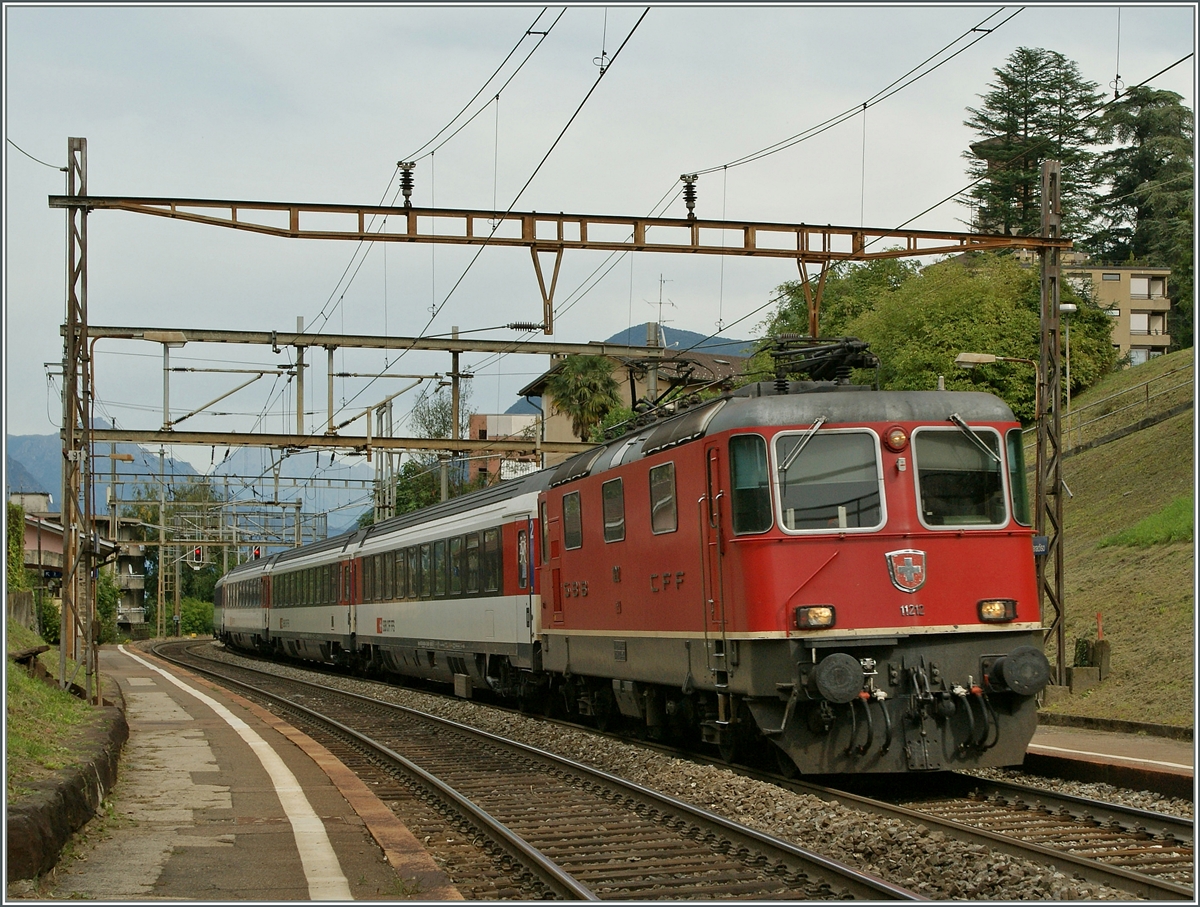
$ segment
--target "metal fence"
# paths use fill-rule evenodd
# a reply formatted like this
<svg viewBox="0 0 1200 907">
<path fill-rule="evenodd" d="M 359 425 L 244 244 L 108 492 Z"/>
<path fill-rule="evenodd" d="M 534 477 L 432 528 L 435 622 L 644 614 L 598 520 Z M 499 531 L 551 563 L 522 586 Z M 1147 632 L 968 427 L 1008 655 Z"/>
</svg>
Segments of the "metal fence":
<svg viewBox="0 0 1200 907">
<path fill-rule="evenodd" d="M 1194 362 L 1172 369 L 1152 378 L 1080 407 L 1073 408 L 1062 416 L 1061 427 L 1062 448 L 1065 452 L 1114 433 L 1194 399 Z M 1036 446 L 1036 425 L 1023 431 L 1027 460 Z"/>
</svg>

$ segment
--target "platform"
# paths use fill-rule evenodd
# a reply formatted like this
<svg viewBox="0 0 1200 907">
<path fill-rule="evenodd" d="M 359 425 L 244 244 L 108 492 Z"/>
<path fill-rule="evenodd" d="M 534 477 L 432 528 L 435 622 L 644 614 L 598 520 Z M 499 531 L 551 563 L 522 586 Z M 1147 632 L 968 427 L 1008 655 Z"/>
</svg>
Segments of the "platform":
<svg viewBox="0 0 1200 907">
<path fill-rule="evenodd" d="M 1039 726 L 1028 748 L 1024 766 L 1027 771 L 1084 781 L 1101 781 L 1118 786 L 1152 790 L 1170 796 L 1193 799 L 1194 785 L 1195 747 L 1193 742 L 1143 734 L 1135 734 L 1054 726 Z"/>
<path fill-rule="evenodd" d="M 355 775 L 321 745 L 263 709 L 238 696 L 134 649 L 101 649 L 101 674 L 120 687 L 130 732 L 107 820 L 76 849 L 82 858 L 64 861 L 57 872 L 51 897 L 116 901 L 143 900 L 436 900 L 461 899 L 461 895 L 405 826 Z"/>
</svg>

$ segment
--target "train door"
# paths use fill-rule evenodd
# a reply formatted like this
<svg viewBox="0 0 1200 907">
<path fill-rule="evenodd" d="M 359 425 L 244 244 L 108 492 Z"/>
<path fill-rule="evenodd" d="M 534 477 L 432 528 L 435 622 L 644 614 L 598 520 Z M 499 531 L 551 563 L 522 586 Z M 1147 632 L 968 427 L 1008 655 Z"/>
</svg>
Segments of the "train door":
<svg viewBox="0 0 1200 907">
<path fill-rule="evenodd" d="M 354 633 L 356 626 L 356 610 L 354 606 L 354 595 L 357 560 L 351 559 L 337 564 L 337 587 L 338 593 L 337 597 L 338 605 L 346 608 L 347 624 L 350 633 Z"/>
<path fill-rule="evenodd" d="M 542 522 L 545 529 L 543 554 L 549 570 L 549 584 L 543 584 L 542 592 L 543 602 L 548 598 L 550 599 L 553 623 L 560 623 L 564 620 L 561 569 L 561 519 L 557 517 L 548 519 L 547 505 L 544 499 L 541 506 Z"/>
<path fill-rule="evenodd" d="M 534 581 L 533 532 L 534 521 L 528 517 L 524 524 L 520 524 L 516 534 L 517 546 L 517 567 L 518 595 L 524 602 L 526 631 L 522 634 L 522 642 L 532 644 L 535 633 L 534 625 L 533 598 Z"/>
<path fill-rule="evenodd" d="M 701 532 L 704 567 L 704 624 L 705 644 L 709 668 L 719 692 L 728 685 L 728 677 L 726 609 L 727 598 L 725 584 L 724 545 L 722 512 L 726 499 L 721 478 L 721 454 L 719 445 L 713 444 L 705 448 L 706 478 L 706 493 L 701 503 Z"/>
<path fill-rule="evenodd" d="M 265 575 L 260 578 L 260 612 L 262 624 L 261 628 L 268 639 L 270 635 L 271 582 L 269 575 Z"/>
</svg>

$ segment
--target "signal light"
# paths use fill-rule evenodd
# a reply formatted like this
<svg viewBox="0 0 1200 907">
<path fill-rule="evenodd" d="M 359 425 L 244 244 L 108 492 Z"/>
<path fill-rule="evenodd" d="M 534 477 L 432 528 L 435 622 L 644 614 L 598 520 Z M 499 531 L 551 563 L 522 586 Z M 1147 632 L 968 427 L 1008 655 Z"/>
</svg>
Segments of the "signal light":
<svg viewBox="0 0 1200 907">
<path fill-rule="evenodd" d="M 260 559 L 260 547 L 256 545 L 253 548 L 253 559 Z"/>
<path fill-rule="evenodd" d="M 195 546 L 192 553 L 192 563 L 199 564 L 203 563 L 203 548 L 200 546 Z"/>
</svg>

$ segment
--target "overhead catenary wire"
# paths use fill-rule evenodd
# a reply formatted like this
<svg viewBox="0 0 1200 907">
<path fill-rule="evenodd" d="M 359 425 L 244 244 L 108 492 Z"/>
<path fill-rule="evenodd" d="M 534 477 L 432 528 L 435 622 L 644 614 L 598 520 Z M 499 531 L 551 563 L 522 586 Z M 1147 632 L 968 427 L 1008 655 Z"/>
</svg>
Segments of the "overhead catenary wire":
<svg viewBox="0 0 1200 907">
<path fill-rule="evenodd" d="M 931 211 L 950 201 L 958 199 L 975 186 L 989 178 L 989 174 L 986 173 L 950 195 L 924 209 L 897 226 L 894 230 L 900 230 Z M 1029 156 L 1030 152 L 1039 150 L 1052 140 L 1049 136 L 1025 147 L 1012 157 L 1002 161 L 991 162 L 989 169 L 990 174 L 994 174 L 997 169 L 1002 169 L 1021 159 Z M 1130 88 L 1144 87 L 1166 73 L 1190 59 L 1195 55 L 1191 52 Z M 1077 117 L 1076 122 L 1081 122 L 1095 116 L 1119 101 L 1115 97 Z M 866 243 L 864 249 L 881 241 L 885 238 L 880 236 Z"/>
<path fill-rule="evenodd" d="M 648 13 L 651 8 L 647 7 L 642 13 L 613 55 L 608 67 L 598 75 L 595 81 L 525 182 L 515 195 L 502 216 L 507 217 L 511 212 L 542 168 L 591 97 L 604 77 L 618 58 Z M 418 334 L 418 338 L 424 338 L 429 328 L 453 296 L 489 244 L 498 229 L 501 218 L 477 247 L 476 251 L 446 295 L 436 306 L 425 325 Z M 368 390 L 375 381 L 370 381 L 346 403 L 351 403 Z M 395 361 L 399 361 L 409 350 L 402 350 Z"/>
<path fill-rule="evenodd" d="M 62 172 L 67 172 L 68 168 L 64 166 L 59 166 L 48 163 L 39 159 L 23 149 L 10 139 L 6 137 L 6 141 L 24 155 L 35 162 L 52 169 Z"/>
<path fill-rule="evenodd" d="M 998 10 L 927 58 L 864 101 L 794 135 L 725 163 L 693 171 L 699 176 L 725 169 L 743 166 L 792 147 L 819 135 L 891 97 L 930 74 L 980 41 L 1011 20 L 1025 8 L 1020 8 L 992 28 L 984 30 L 982 26 L 1004 10 Z M 927 69 L 921 70 L 954 46 L 976 32 L 982 32 L 976 38 Z"/>
</svg>

